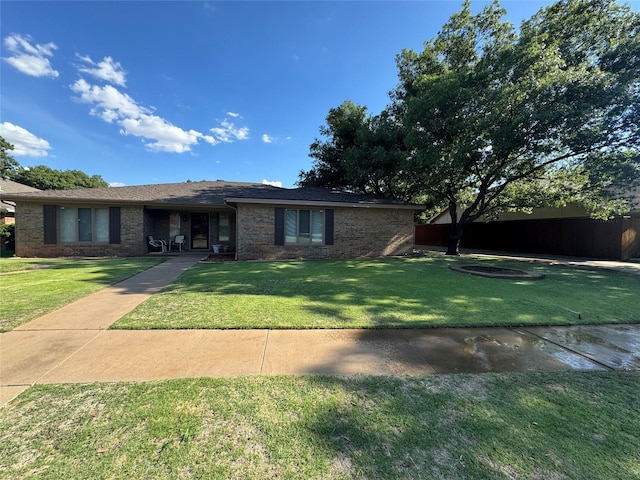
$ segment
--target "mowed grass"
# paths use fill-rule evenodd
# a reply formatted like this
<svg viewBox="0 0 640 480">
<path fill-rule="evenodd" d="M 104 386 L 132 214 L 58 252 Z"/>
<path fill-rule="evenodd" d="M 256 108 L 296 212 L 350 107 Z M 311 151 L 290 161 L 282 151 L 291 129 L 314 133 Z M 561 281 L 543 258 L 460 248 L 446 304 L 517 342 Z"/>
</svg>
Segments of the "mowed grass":
<svg viewBox="0 0 640 480">
<path fill-rule="evenodd" d="M 354 479 L 422 479 L 636 479 L 640 477 L 640 373 L 579 373 L 448 375 L 413 378 L 367 377 L 251 377 L 228 379 L 187 379 L 135 384 L 36 385 L 0 410 L 0 478 L 85 479 L 91 478 L 218 479 Z"/>
<path fill-rule="evenodd" d="M 158 258 L 121 258 L 97 259 L 12 259 L 0 259 L 0 331 L 8 331 L 28 321 L 107 286 L 118 282 L 160 263 L 165 260 Z"/>
<path fill-rule="evenodd" d="M 111 327 L 123 329 L 205 328 L 349 328 L 467 326 L 547 325 L 622 323 L 640 322 L 640 277 L 602 270 L 594 271 L 536 263 L 505 261 L 485 258 L 435 257 L 308 261 L 207 263 L 196 265 L 160 294 L 150 298 Z M 448 266 L 452 264 L 488 264 L 545 273 L 544 280 L 513 280 L 488 278 L 452 271 Z"/>
</svg>

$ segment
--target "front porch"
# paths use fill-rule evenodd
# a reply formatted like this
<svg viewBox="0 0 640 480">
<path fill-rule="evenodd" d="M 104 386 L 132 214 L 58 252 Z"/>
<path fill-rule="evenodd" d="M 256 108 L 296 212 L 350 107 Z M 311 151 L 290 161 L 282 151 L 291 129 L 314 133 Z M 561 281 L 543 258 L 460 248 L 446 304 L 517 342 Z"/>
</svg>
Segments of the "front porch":
<svg viewBox="0 0 640 480">
<path fill-rule="evenodd" d="M 148 252 L 161 251 L 161 248 L 154 247 L 146 240 L 148 236 L 152 236 L 155 240 L 162 241 L 166 246 L 166 253 L 208 253 L 229 256 L 235 255 L 236 249 L 236 213 L 232 208 L 176 210 L 145 208 L 144 213 L 144 233 Z M 179 237 L 177 243 L 175 237 Z"/>
</svg>

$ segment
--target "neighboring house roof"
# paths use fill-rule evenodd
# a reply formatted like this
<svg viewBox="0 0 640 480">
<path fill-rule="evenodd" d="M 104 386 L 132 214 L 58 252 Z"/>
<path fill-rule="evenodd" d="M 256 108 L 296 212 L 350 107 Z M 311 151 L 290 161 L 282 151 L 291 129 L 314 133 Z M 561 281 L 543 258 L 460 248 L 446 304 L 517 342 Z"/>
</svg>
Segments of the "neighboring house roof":
<svg viewBox="0 0 640 480">
<path fill-rule="evenodd" d="M 10 180 L 0 179 L 0 211 L 4 213 L 11 213 L 15 212 L 15 205 L 11 202 L 6 202 L 4 201 L 8 194 L 23 192 L 40 192 L 40 190 L 36 188 L 21 184 Z"/>
<path fill-rule="evenodd" d="M 395 208 L 419 210 L 425 208 L 421 205 L 409 204 L 370 196 L 314 187 L 307 187 L 292 189 L 286 189 L 263 184 L 219 181 L 203 181 L 166 184 L 120 187 L 79 189 L 75 190 L 54 190 L 23 193 L 17 193 L 10 196 L 13 201 L 51 201 L 67 203 L 89 202 L 96 203 L 139 204 L 162 207 L 186 207 L 218 205 L 223 206 L 229 203 L 248 203 L 291 204 L 364 207 Z"/>
<path fill-rule="evenodd" d="M 582 204 L 574 203 L 570 203 L 563 207 L 542 207 L 533 209 L 533 213 L 515 212 L 502 212 L 497 219 L 501 221 L 516 220 L 563 218 L 588 217 L 589 213 Z M 636 216 L 640 215 L 640 186 L 638 186 L 628 192 L 625 198 L 629 203 L 629 212 L 632 216 Z M 449 208 L 446 207 L 436 213 L 427 220 L 427 224 L 451 224 L 451 219 L 449 212 Z M 458 205 L 458 213 L 465 209 L 464 205 Z M 481 216 L 476 222 L 486 221 L 485 217 Z"/>
</svg>

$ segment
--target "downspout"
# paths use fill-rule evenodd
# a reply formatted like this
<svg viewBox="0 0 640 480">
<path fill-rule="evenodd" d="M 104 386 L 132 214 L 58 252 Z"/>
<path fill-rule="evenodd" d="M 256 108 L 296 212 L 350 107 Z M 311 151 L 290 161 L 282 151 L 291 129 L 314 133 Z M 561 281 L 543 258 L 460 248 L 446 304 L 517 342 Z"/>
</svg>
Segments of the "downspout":
<svg viewBox="0 0 640 480">
<path fill-rule="evenodd" d="M 234 256 L 234 260 L 237 261 L 238 259 L 238 248 L 239 244 L 238 225 L 238 211 L 237 207 L 234 206 L 229 203 L 225 200 L 224 201 L 225 205 L 233 209 L 236 215 L 235 224 L 236 246 Z"/>
</svg>

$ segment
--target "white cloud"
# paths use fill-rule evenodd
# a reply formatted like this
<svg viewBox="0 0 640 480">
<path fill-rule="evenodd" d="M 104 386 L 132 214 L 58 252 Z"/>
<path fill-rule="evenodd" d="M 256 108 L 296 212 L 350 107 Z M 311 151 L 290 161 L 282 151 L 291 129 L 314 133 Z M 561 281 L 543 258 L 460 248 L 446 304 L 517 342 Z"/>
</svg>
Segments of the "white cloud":
<svg viewBox="0 0 640 480">
<path fill-rule="evenodd" d="M 140 106 L 129 96 L 110 85 L 103 86 L 91 85 L 83 79 L 78 79 L 71 87 L 72 91 L 79 94 L 78 100 L 84 103 L 96 106 L 90 111 L 94 115 L 99 116 L 108 123 L 112 123 L 114 120 L 126 118 L 137 118 L 144 114 L 149 114 L 153 112 L 146 108 Z"/>
<path fill-rule="evenodd" d="M 107 185 L 110 187 L 121 187 L 126 186 L 126 184 L 122 182 L 111 182 Z"/>
<path fill-rule="evenodd" d="M 236 127 L 235 124 L 227 119 L 225 119 L 220 122 L 221 126 L 212 128 L 209 130 L 213 133 L 213 137 L 219 142 L 230 143 L 236 140 L 245 140 L 249 138 L 249 127 Z"/>
<path fill-rule="evenodd" d="M 282 188 L 282 182 L 280 181 L 269 181 L 265 179 L 263 179 L 262 182 L 262 184 L 267 185 L 269 185 L 277 187 Z"/>
<path fill-rule="evenodd" d="M 83 78 L 71 85 L 71 90 L 78 94 L 77 100 L 81 102 L 92 106 L 91 114 L 102 118 L 105 122 L 119 124 L 121 134 L 141 137 L 149 150 L 156 152 L 165 152 L 182 153 L 190 151 L 192 146 L 196 144 L 201 140 L 213 145 L 218 143 L 215 138 L 194 130 L 185 130 L 172 124 L 164 119 L 154 114 L 151 109 L 139 105 L 128 95 L 121 92 L 111 85 L 99 86 L 90 84 Z"/>
<path fill-rule="evenodd" d="M 273 137 L 271 137 L 267 134 L 263 134 L 262 137 L 262 141 L 265 143 L 272 143 L 273 141 Z"/>
<path fill-rule="evenodd" d="M 96 63 L 88 56 L 83 56 L 76 54 L 79 59 L 90 66 L 78 67 L 78 72 L 86 73 L 94 77 L 119 86 L 126 86 L 126 73 L 119 63 L 114 61 L 111 57 L 107 56 L 100 62 Z"/>
<path fill-rule="evenodd" d="M 228 117 L 240 118 L 240 114 L 228 111 L 226 118 L 220 122 L 220 127 L 211 128 L 212 136 L 195 130 L 185 130 L 156 115 L 154 109 L 140 105 L 135 100 L 112 85 L 93 85 L 82 77 L 69 87 L 77 95 L 74 99 L 91 106 L 90 113 L 109 123 L 119 125 L 121 135 L 131 135 L 141 137 L 147 149 L 154 152 L 164 152 L 181 153 L 188 152 L 201 141 L 213 145 L 247 139 L 250 131 L 247 127 L 237 127 Z M 78 56 L 82 61 L 97 68 L 78 67 L 79 72 L 86 73 L 123 87 L 125 83 L 125 73 L 120 64 L 109 57 L 97 64 L 88 57 Z"/>
<path fill-rule="evenodd" d="M 17 34 L 12 34 L 4 39 L 4 45 L 11 54 L 9 57 L 4 57 L 5 61 L 21 72 L 28 75 L 38 77 L 49 77 L 56 78 L 60 74 L 52 67 L 48 58 L 52 56 L 57 47 L 54 43 L 40 44 L 33 43 L 33 39 L 29 35 L 24 36 Z"/>
<path fill-rule="evenodd" d="M 158 152 L 158 151 L 178 153 L 183 153 L 191 150 L 191 146 L 196 144 L 201 139 L 213 144 L 214 139 L 194 130 L 186 131 L 178 127 L 155 115 L 148 115 L 144 114 L 137 118 L 125 118 L 120 122 L 122 134 L 138 136 L 151 141 L 146 142 L 147 149 Z"/>
<path fill-rule="evenodd" d="M 14 150 L 9 153 L 16 156 L 44 157 L 48 155 L 47 150 L 51 149 L 50 144 L 45 140 L 36 136 L 27 130 L 21 127 L 8 122 L 3 122 L 0 126 L 0 135 L 10 143 L 14 145 Z"/>
</svg>

